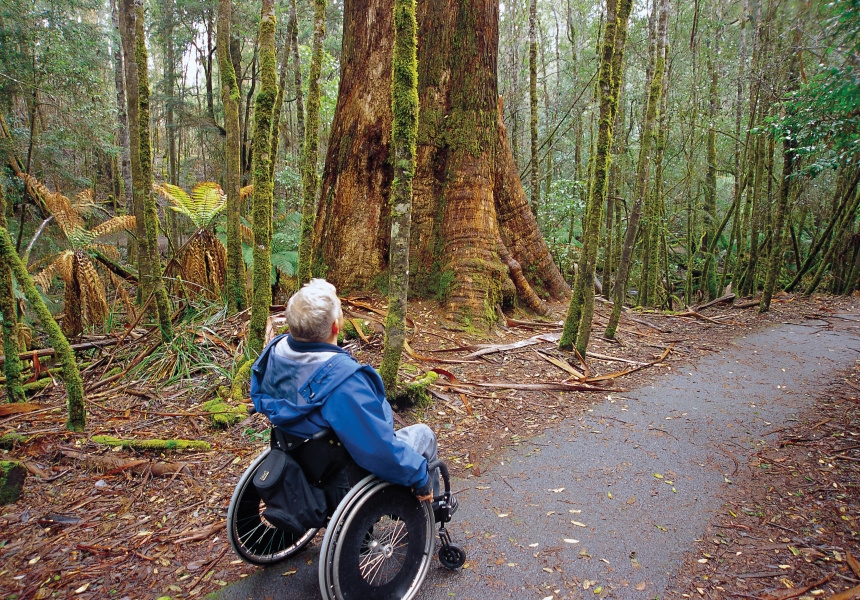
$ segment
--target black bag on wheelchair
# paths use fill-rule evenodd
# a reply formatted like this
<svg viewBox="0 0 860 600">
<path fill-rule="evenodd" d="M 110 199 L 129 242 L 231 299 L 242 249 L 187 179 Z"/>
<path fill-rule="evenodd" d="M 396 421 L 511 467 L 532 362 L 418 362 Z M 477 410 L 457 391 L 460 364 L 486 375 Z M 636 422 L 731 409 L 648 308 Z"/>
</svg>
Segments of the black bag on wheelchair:
<svg viewBox="0 0 860 600">
<path fill-rule="evenodd" d="M 323 527 L 327 517 L 327 505 L 324 491 L 310 484 L 301 467 L 289 453 L 275 447 L 270 452 L 258 469 L 253 479 L 253 483 L 266 506 L 262 513 L 264 518 L 279 529 L 290 531 L 298 535 L 304 534 L 309 529 Z"/>
</svg>

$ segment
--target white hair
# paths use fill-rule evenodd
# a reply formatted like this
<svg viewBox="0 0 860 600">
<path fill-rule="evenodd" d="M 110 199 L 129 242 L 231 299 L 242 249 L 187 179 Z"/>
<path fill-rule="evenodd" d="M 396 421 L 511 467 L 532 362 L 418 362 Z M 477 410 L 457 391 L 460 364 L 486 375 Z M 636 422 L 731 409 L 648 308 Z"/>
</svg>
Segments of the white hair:
<svg viewBox="0 0 860 600">
<path fill-rule="evenodd" d="M 285 312 L 290 334 L 298 341 L 327 341 L 331 335 L 331 325 L 342 316 L 341 305 L 334 286 L 323 279 L 312 279 L 290 298 Z"/>
</svg>

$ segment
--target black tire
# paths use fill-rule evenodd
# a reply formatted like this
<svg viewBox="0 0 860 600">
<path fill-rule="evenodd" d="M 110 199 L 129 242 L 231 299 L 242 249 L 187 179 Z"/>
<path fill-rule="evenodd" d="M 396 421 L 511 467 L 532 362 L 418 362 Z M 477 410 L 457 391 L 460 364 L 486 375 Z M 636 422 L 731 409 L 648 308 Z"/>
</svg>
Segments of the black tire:
<svg viewBox="0 0 860 600">
<path fill-rule="evenodd" d="M 453 570 L 459 569 L 466 562 L 466 552 L 457 546 L 451 545 L 447 545 L 449 546 L 440 548 L 438 555 L 439 560 L 443 567 Z"/>
<path fill-rule="evenodd" d="M 419 502 L 407 488 L 371 478 L 367 484 L 357 486 L 341 504 L 329 524 L 323 544 L 320 567 L 321 590 L 325 598 L 340 600 L 355 600 L 372 598 L 376 600 L 409 600 L 416 594 L 428 571 L 434 544 L 433 531 L 434 522 L 429 503 Z"/>
<path fill-rule="evenodd" d="M 251 564 L 258 565 L 272 564 L 285 559 L 303 549 L 313 538 L 318 530 L 310 529 L 301 536 L 276 528 L 261 516 L 264 505 L 253 483 L 254 474 L 270 450 L 266 449 L 252 464 L 241 477 L 232 496 L 227 515 L 227 535 L 232 548 L 241 559 Z"/>
</svg>

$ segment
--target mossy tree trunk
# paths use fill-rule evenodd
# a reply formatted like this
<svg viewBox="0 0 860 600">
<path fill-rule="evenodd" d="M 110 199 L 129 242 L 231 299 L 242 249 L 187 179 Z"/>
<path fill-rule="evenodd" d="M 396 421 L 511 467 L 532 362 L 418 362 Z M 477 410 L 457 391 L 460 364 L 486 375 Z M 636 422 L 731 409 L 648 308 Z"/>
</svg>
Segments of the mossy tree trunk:
<svg viewBox="0 0 860 600">
<path fill-rule="evenodd" d="M 296 0 L 290 0 L 289 27 L 289 43 L 291 48 L 293 60 L 294 82 L 294 94 L 296 106 L 296 116 L 297 132 L 299 143 L 299 157 L 303 152 L 303 148 L 305 132 L 305 125 L 303 99 L 302 74 L 300 56 L 298 46 L 298 25 Z"/>
<path fill-rule="evenodd" d="M 386 318 L 383 357 L 380 372 L 388 398 L 395 398 L 398 392 L 397 375 L 406 336 L 406 322 L 409 276 L 409 250 L 412 204 L 412 182 L 415 172 L 415 157 L 418 122 L 417 26 L 415 0 L 395 0 L 394 11 L 394 47 L 392 69 L 392 139 L 394 158 L 394 178 L 390 203 L 391 217 L 391 231 L 389 265 L 388 310 Z"/>
<path fill-rule="evenodd" d="M 633 200 L 613 290 L 613 307 L 605 332 L 606 337 L 614 339 L 622 308 L 627 295 L 629 276 L 634 248 L 639 232 L 639 224 L 646 199 L 650 194 L 650 171 L 652 147 L 657 134 L 655 128 L 662 89 L 666 55 L 668 12 L 668 0 L 660 0 L 659 7 L 655 2 L 654 11 L 660 10 L 655 31 L 656 41 L 651 58 L 650 80 L 646 82 L 647 96 L 642 128 L 640 136 L 640 145 Z"/>
<path fill-rule="evenodd" d="M 148 74 L 148 56 L 145 43 L 144 12 L 142 1 L 138 0 L 135 6 L 136 19 L 135 28 L 135 58 L 137 65 L 139 142 L 140 146 L 139 157 L 144 209 L 145 230 L 144 251 L 148 256 L 150 285 L 155 301 L 162 340 L 169 341 L 173 336 L 170 305 L 163 280 L 158 242 L 159 226 L 156 197 L 153 187 L 152 152 L 150 129 L 150 94 Z"/>
<path fill-rule="evenodd" d="M 253 205 L 252 209 L 254 237 L 253 295 L 248 346 L 253 358 L 262 351 L 266 324 L 271 304 L 272 294 L 270 279 L 273 200 L 273 186 L 270 164 L 273 107 L 277 97 L 274 0 L 263 0 L 259 33 L 260 88 L 255 100 L 254 129 L 252 145 Z"/>
<path fill-rule="evenodd" d="M 530 111 L 530 170 L 531 202 L 532 210 L 537 218 L 540 199 L 539 176 L 538 137 L 538 106 L 537 83 L 537 0 L 529 0 L 529 89 Z"/>
<path fill-rule="evenodd" d="M 539 279 L 549 293 L 562 298 L 568 290 L 543 241 L 517 173 L 499 112 L 496 66 L 498 35 L 498 4 L 490 0 L 468 3 L 449 0 L 418 4 L 419 117 L 410 248 L 411 294 L 434 295 L 444 300 L 448 318 L 480 327 L 496 320 L 495 305 L 515 290 L 497 250 L 500 238 L 534 282 Z M 393 166 L 390 158 L 391 98 L 387 80 L 393 40 L 392 3 L 388 0 L 363 0 L 346 4 L 341 86 L 334 118 L 315 230 L 314 260 L 327 270 L 325 276 L 343 290 L 369 286 L 388 267 L 390 214 L 387 202 L 393 180 Z"/>
<path fill-rule="evenodd" d="M 298 261 L 297 284 L 300 286 L 312 278 L 312 255 L 314 235 L 314 224 L 316 216 L 316 195 L 318 188 L 318 175 L 317 171 L 320 99 L 320 81 L 322 61 L 323 43 L 325 35 L 325 22 L 326 0 L 314 0 L 314 28 L 313 45 L 309 77 L 306 119 L 307 119 L 301 164 L 303 193 L 301 231 Z"/>
<path fill-rule="evenodd" d="M 150 270 L 150 256 L 145 250 L 146 230 L 144 214 L 146 187 L 143 180 L 140 158 L 139 85 L 135 52 L 136 23 L 137 15 L 134 6 L 134 0 L 119 0 L 119 25 L 123 50 L 128 121 L 130 167 L 132 178 L 133 213 L 136 218 L 135 235 L 132 241 L 134 251 L 138 260 L 139 285 L 137 291 L 137 301 L 141 304 L 147 301 L 152 290 L 152 280 Z"/>
<path fill-rule="evenodd" d="M 603 208 L 606 198 L 607 178 L 611 164 L 611 155 L 614 123 L 618 105 L 623 66 L 624 49 L 626 45 L 629 16 L 632 4 L 632 0 L 607 0 L 607 17 L 601 52 L 601 60 L 598 77 L 598 86 L 600 101 L 597 140 L 587 203 L 582 248 L 579 266 L 559 345 L 561 349 L 569 350 L 574 346 L 584 355 L 590 338 L 594 300 L 593 287 Z"/>
<path fill-rule="evenodd" d="M 232 314 L 247 309 L 248 301 L 245 283 L 245 267 L 242 252 L 242 243 L 240 231 L 240 213 L 241 161 L 239 112 L 240 94 L 231 54 L 230 39 L 232 6 L 230 0 L 218 0 L 217 32 L 217 47 L 222 101 L 224 109 L 224 127 L 226 131 L 224 185 L 226 196 L 226 213 L 227 253 L 226 286 L 228 309 Z"/>
<path fill-rule="evenodd" d="M 2 327 L 4 360 L 5 384 L 8 402 L 21 402 L 26 399 L 21 380 L 22 362 L 18 354 L 20 350 L 17 343 L 17 314 L 12 277 L 11 265 L 4 260 L 0 260 L 0 313 L 3 319 Z M 4 186 L 0 182 L 0 228 L 6 230 L 6 208 Z"/>
<path fill-rule="evenodd" d="M 719 56 L 719 32 L 716 37 L 715 46 L 709 59 L 710 73 L 709 98 L 708 103 L 708 129 L 706 141 L 706 147 L 707 167 L 704 184 L 703 221 L 704 234 L 701 241 L 701 250 L 707 255 L 712 246 L 716 252 L 716 213 L 717 209 L 716 192 L 717 175 L 716 154 L 716 127 L 718 96 L 718 77 L 717 56 Z M 717 295 L 715 262 L 706 256 L 706 268 L 702 273 L 700 285 L 701 290 L 706 291 L 708 300 L 714 299 Z"/>
<path fill-rule="evenodd" d="M 6 229 L 0 227 L 0 262 L 9 266 L 30 305 L 35 311 L 44 328 L 62 366 L 62 377 L 67 390 L 68 413 L 67 428 L 73 431 L 83 431 L 86 424 L 86 413 L 84 389 L 73 351 L 62 331 L 45 304 L 34 284 L 32 278 L 17 253 Z"/>
</svg>

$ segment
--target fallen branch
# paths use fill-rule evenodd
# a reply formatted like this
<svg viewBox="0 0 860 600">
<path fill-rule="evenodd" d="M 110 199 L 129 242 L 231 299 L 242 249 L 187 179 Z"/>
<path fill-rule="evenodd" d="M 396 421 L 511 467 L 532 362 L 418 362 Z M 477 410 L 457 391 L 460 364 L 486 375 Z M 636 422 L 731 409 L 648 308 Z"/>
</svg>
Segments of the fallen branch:
<svg viewBox="0 0 860 600">
<path fill-rule="evenodd" d="M 730 293 L 723 296 L 702 304 L 692 306 L 692 310 L 700 311 L 711 306 L 722 303 L 727 302 L 731 302 L 736 297 L 734 293 Z"/>
<path fill-rule="evenodd" d="M 505 389 L 511 389 L 525 391 L 590 391 L 605 392 L 607 391 L 618 392 L 625 391 L 620 389 L 591 386 L 586 384 L 548 383 L 523 384 L 511 383 L 471 383 L 463 385 L 471 385 L 484 388 Z"/>
<path fill-rule="evenodd" d="M 107 339 L 70 345 L 73 351 L 79 351 L 110 346 L 118 343 L 118 339 L 114 338 Z M 20 360 L 30 360 L 36 358 L 55 355 L 55 348 L 45 348 L 21 353 L 18 355 Z M 5 356 L 0 356 L 0 365 L 5 364 Z"/>
<path fill-rule="evenodd" d="M 208 442 L 197 440 L 187 440 L 179 439 L 163 440 L 157 439 L 135 440 L 128 440 L 107 436 L 92 436 L 91 440 L 95 443 L 112 447 L 120 447 L 124 449 L 143 450 L 177 450 L 190 449 L 204 451 L 211 451 L 211 446 Z"/>
<path fill-rule="evenodd" d="M 195 541 L 200 541 L 209 538 L 214 534 L 223 530 L 225 526 L 226 521 L 220 521 L 218 522 L 191 532 L 185 537 L 176 540 L 172 543 L 179 544 Z M 182 535 L 187 532 L 183 532 L 177 535 Z"/>
<path fill-rule="evenodd" d="M 752 300 L 740 303 L 736 303 L 732 305 L 732 308 L 739 309 L 749 308 L 760 305 L 761 299 Z"/>
<path fill-rule="evenodd" d="M 186 463 L 157 463 L 144 460 L 127 461 L 120 458 L 108 455 L 102 456 L 97 456 L 73 450 L 64 449 L 60 451 L 64 457 L 84 462 L 96 468 L 106 469 L 111 474 L 127 470 L 141 475 L 166 476 L 173 476 L 178 473 L 191 476 L 191 471 Z"/>
</svg>

